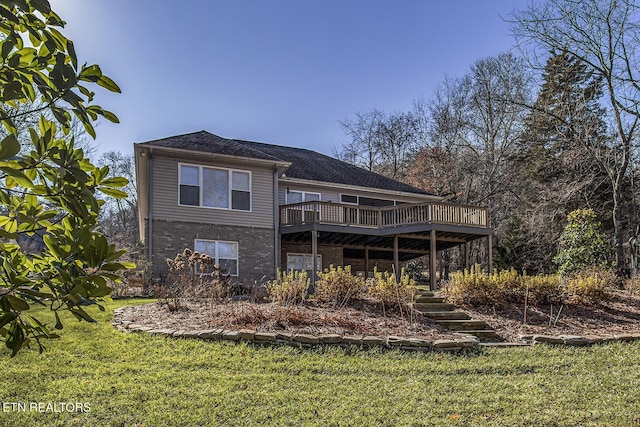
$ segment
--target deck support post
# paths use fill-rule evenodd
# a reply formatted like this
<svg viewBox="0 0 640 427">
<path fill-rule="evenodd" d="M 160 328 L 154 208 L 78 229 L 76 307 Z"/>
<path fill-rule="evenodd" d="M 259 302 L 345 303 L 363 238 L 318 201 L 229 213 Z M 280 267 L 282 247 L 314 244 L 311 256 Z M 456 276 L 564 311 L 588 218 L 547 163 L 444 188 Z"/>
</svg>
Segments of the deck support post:
<svg viewBox="0 0 640 427">
<path fill-rule="evenodd" d="M 368 274 L 370 270 L 369 253 L 369 248 L 367 247 L 365 247 L 365 267 L 364 278 L 366 279 L 368 278 Z"/>
<path fill-rule="evenodd" d="M 394 271 L 397 284 L 400 280 L 399 256 L 399 239 L 398 235 L 394 235 L 393 247 L 394 265 Z"/>
<path fill-rule="evenodd" d="M 437 284 L 436 277 L 436 256 L 437 252 L 436 239 L 436 231 L 432 229 L 430 232 L 430 240 L 429 263 L 430 290 L 435 291 Z"/>
<path fill-rule="evenodd" d="M 315 292 L 316 272 L 317 266 L 318 248 L 317 239 L 318 235 L 318 231 L 314 229 L 311 232 L 312 257 L 312 262 L 311 283 L 311 287 L 310 292 Z"/>
<path fill-rule="evenodd" d="M 465 268 L 466 270 L 470 270 L 470 242 L 466 242 L 465 245 Z"/>
<path fill-rule="evenodd" d="M 493 258 L 492 254 L 493 250 L 493 243 L 492 234 L 487 235 L 488 245 L 488 270 L 489 274 L 491 274 L 493 269 Z"/>
</svg>

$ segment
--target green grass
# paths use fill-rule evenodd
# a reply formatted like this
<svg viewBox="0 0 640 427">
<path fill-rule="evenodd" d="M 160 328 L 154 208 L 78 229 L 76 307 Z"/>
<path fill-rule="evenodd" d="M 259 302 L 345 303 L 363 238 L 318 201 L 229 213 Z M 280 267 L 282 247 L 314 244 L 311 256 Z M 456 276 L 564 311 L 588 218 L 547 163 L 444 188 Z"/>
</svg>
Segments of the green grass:
<svg viewBox="0 0 640 427">
<path fill-rule="evenodd" d="M 0 412 L 0 426 L 190 426 L 213 425 L 493 425 L 515 426 L 546 425 L 630 425 L 640 417 L 640 343 L 600 345 L 589 348 L 558 348 L 543 346 L 502 350 L 485 350 L 466 355 L 414 354 L 377 350 L 326 348 L 303 350 L 287 347 L 257 347 L 252 345 L 168 339 L 140 334 L 127 334 L 116 331 L 110 324 L 111 312 L 96 314 L 100 324 L 80 323 L 66 316 L 62 339 L 49 341 L 45 354 L 27 350 L 10 360 L 7 350 L 0 350 L 0 402 L 81 402 L 90 404 L 90 413 Z M 118 301 L 110 304 L 109 309 L 144 301 Z"/>
</svg>

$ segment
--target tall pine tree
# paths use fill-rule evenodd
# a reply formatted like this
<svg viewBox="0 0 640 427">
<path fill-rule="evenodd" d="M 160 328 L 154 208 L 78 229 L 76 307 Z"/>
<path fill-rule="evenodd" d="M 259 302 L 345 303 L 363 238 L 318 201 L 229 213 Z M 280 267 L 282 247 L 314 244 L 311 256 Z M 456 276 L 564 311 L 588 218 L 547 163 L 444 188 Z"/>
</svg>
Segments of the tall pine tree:
<svg viewBox="0 0 640 427">
<path fill-rule="evenodd" d="M 552 260 L 566 215 L 575 209 L 589 207 L 602 214 L 607 211 L 606 204 L 611 198 L 611 191 L 606 173 L 591 153 L 594 147 L 603 147 L 606 138 L 605 111 L 600 103 L 602 93 L 600 77 L 566 52 L 551 54 L 545 68 L 542 86 L 535 103 L 525 122 L 525 126 L 520 138 L 516 158 L 517 172 L 520 177 L 521 189 L 521 217 L 525 219 L 526 237 L 532 256 L 540 260 L 536 270 L 547 271 L 553 268 Z"/>
</svg>

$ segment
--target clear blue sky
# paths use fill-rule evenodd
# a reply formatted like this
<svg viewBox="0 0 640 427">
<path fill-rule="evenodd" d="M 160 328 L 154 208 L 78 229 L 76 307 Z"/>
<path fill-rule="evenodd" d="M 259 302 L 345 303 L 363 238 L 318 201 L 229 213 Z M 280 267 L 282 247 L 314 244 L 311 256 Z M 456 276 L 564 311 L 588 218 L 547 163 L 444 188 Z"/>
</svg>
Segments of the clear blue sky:
<svg viewBox="0 0 640 427">
<path fill-rule="evenodd" d="M 345 137 L 338 121 L 375 108 L 393 112 L 409 109 L 416 98 L 428 98 L 446 76 L 456 77 L 464 74 L 475 61 L 513 48 L 509 24 L 503 21 L 516 8 L 524 8 L 530 0 L 316 0 L 173 0 L 52 0 L 52 6 L 67 23 L 65 34 L 73 40 L 80 60 L 97 64 L 121 86 L 122 95 L 97 95 L 97 103 L 119 115 L 121 124 L 100 123 L 97 129 L 99 151 L 118 150 L 131 153 L 133 143 L 204 129 L 226 137 L 308 148 L 329 154 Z"/>
</svg>

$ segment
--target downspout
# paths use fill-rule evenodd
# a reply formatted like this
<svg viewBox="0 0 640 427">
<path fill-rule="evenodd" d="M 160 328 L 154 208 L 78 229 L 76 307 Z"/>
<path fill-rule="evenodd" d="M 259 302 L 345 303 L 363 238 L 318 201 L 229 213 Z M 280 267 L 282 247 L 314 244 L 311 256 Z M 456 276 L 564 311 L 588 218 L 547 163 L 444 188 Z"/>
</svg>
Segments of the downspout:
<svg viewBox="0 0 640 427">
<path fill-rule="evenodd" d="M 152 184 L 153 170 L 152 153 L 152 149 L 153 148 L 149 147 L 148 162 L 148 181 L 147 185 L 148 191 L 148 212 L 147 217 L 148 225 L 147 229 L 148 237 L 148 261 L 152 263 L 153 248 L 152 239 L 152 233 L 153 229 L 152 224 L 153 217 L 152 208 L 152 204 L 153 200 L 152 196 L 153 188 Z"/>
<path fill-rule="evenodd" d="M 280 246 L 279 223 L 280 216 L 279 197 L 279 187 L 278 183 L 279 175 L 279 167 L 276 167 L 273 177 L 273 190 L 274 212 L 274 271 L 274 278 L 277 271 L 280 270 Z"/>
</svg>

